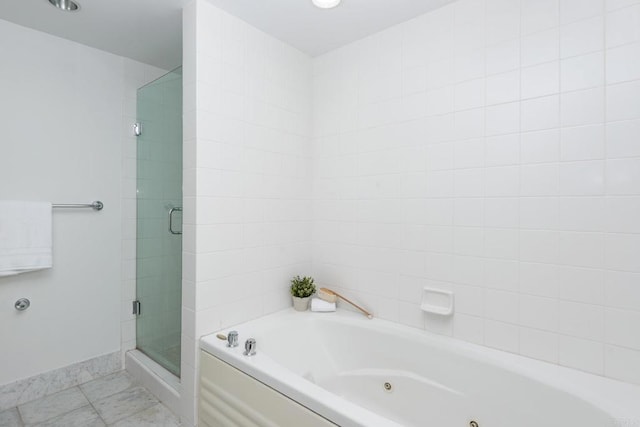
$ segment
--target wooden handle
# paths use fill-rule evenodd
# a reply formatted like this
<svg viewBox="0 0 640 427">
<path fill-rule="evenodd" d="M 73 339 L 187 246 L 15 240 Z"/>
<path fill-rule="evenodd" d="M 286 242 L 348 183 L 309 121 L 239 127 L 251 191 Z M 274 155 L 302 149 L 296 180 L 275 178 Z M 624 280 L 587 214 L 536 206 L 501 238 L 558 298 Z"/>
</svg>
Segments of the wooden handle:
<svg viewBox="0 0 640 427">
<path fill-rule="evenodd" d="M 351 301 L 345 297 L 334 291 L 330 291 L 332 292 L 339 298 L 350 304 L 359 310 L 364 314 L 370 319 L 372 319 L 373 315 L 363 308 L 356 304 Z"/>
</svg>

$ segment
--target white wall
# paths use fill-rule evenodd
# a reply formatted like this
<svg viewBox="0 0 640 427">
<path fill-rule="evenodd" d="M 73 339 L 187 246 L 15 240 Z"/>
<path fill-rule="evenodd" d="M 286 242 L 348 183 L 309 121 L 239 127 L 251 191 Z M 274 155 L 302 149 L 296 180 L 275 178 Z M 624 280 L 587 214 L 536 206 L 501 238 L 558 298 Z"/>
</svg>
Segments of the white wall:
<svg viewBox="0 0 640 427">
<path fill-rule="evenodd" d="M 463 0 L 314 59 L 314 273 L 320 283 L 338 288 L 372 309 L 379 317 L 507 351 L 635 383 L 640 383 L 640 2 L 634 0 Z M 425 316 L 419 309 L 423 285 L 455 291 L 457 312 L 449 319 Z"/>
<path fill-rule="evenodd" d="M 185 7 L 183 29 L 184 137 L 183 330 L 182 367 L 183 397 L 183 423 L 193 422 L 197 361 L 197 338 L 204 334 L 287 307 L 291 302 L 287 287 L 291 277 L 297 274 L 310 274 L 311 207 L 310 142 L 311 60 L 305 55 L 201 0 L 196 0 Z"/>
<path fill-rule="evenodd" d="M 122 249 L 121 189 L 128 182 L 123 179 L 123 158 L 132 155 L 126 144 L 131 112 L 135 110 L 135 90 L 155 71 L 152 67 L 0 20 L 0 55 L 2 59 L 0 70 L 0 199 L 47 200 L 56 203 L 85 203 L 99 199 L 105 203 L 104 211 L 80 210 L 55 210 L 53 215 L 54 231 L 54 269 L 0 279 L 0 338 L 3 343 L 0 353 L 0 385 L 119 350 L 121 346 L 121 259 Z M 30 298 L 32 306 L 20 314 L 13 308 L 14 301 L 21 297 Z"/>
</svg>

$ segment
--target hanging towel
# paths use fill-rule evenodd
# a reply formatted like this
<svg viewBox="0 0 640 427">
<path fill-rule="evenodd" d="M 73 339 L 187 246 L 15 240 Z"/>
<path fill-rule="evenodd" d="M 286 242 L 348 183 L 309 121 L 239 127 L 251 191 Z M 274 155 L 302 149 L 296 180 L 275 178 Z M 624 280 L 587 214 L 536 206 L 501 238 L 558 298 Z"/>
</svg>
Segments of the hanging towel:
<svg viewBox="0 0 640 427">
<path fill-rule="evenodd" d="M 336 304 L 334 301 L 333 303 L 325 301 L 319 298 L 312 298 L 311 303 L 311 312 L 336 312 Z"/>
<path fill-rule="evenodd" d="M 0 276 L 13 275 L 52 267 L 52 204 L 48 202 L 0 201 Z"/>
</svg>

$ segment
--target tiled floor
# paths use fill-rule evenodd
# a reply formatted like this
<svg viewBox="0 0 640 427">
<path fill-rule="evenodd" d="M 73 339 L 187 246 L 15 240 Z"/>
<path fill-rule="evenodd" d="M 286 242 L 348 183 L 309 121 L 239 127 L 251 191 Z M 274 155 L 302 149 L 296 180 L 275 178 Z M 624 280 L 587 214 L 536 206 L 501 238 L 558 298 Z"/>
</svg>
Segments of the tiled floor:
<svg viewBox="0 0 640 427">
<path fill-rule="evenodd" d="M 122 371 L 117 373 L 80 385 L 4 411 L 0 413 L 0 427 L 98 427 L 103 426 L 126 427 L 180 427 L 178 419 L 146 389 L 136 384 L 130 375 Z"/>
</svg>

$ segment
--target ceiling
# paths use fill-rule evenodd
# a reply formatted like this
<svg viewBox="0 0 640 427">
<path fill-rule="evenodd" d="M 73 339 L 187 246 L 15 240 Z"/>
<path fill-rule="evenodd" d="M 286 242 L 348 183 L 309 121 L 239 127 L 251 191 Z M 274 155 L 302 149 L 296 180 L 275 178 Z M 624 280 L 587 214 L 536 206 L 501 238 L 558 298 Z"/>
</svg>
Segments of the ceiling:
<svg viewBox="0 0 640 427">
<path fill-rule="evenodd" d="M 63 12 L 51 6 L 47 0 L 1 0 L 0 5 L 0 18 L 25 26 L 166 69 L 171 69 L 181 64 L 181 8 L 190 0 L 76 0 L 81 6 L 81 11 L 73 13 Z M 309 0 L 207 0 L 211 3 L 262 30 L 312 56 L 316 56 L 436 8 L 453 0 L 344 0 L 336 9 L 322 10 L 314 7 Z"/>
<path fill-rule="evenodd" d="M 312 56 L 317 56 L 396 24 L 400 23 L 451 2 L 453 0 L 343 0 L 339 6 L 333 9 L 317 9 L 310 0 L 209 0 L 209 2 L 283 41 Z"/>
</svg>

